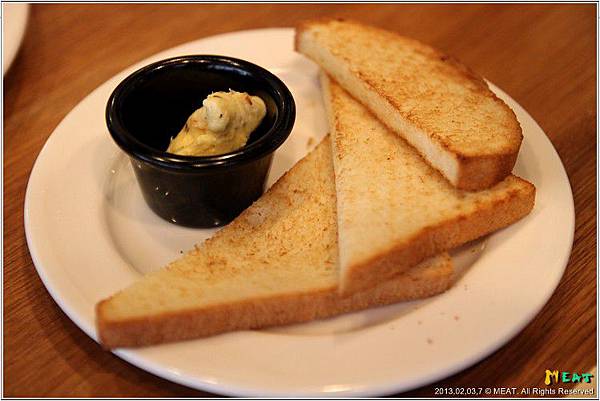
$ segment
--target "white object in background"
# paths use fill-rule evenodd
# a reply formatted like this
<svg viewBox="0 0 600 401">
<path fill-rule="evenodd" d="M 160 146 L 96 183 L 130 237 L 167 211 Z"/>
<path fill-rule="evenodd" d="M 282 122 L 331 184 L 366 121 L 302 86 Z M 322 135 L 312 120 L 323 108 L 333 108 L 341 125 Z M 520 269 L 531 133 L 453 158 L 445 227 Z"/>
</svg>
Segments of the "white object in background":
<svg viewBox="0 0 600 401">
<path fill-rule="evenodd" d="M 29 13 L 29 4 L 23 3 L 2 3 L 2 37 L 3 49 L 3 75 L 7 72 L 15 58 L 23 39 Z"/>
</svg>

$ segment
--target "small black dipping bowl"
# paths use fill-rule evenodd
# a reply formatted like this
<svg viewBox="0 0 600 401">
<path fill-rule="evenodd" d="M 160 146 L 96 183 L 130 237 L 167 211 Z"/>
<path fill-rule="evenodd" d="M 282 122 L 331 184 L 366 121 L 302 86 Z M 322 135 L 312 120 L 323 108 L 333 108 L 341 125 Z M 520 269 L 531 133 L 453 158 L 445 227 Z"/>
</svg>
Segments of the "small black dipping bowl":
<svg viewBox="0 0 600 401">
<path fill-rule="evenodd" d="M 162 218 L 179 225 L 204 228 L 220 226 L 229 222 L 263 194 L 274 151 L 289 137 L 295 120 L 295 104 L 289 89 L 275 76 L 266 70 L 249 62 L 229 57 L 209 55 L 190 55 L 163 60 L 149 65 L 133 73 L 120 83 L 109 98 L 106 110 L 107 125 L 113 139 L 129 157 L 145 200 L 151 209 Z M 201 107 L 204 99 L 211 93 L 230 89 L 261 97 L 266 105 L 267 113 L 260 125 L 251 135 L 246 146 L 236 151 L 221 155 L 201 157 L 177 155 L 165 152 L 172 138 L 177 135 L 192 112 Z"/>
</svg>

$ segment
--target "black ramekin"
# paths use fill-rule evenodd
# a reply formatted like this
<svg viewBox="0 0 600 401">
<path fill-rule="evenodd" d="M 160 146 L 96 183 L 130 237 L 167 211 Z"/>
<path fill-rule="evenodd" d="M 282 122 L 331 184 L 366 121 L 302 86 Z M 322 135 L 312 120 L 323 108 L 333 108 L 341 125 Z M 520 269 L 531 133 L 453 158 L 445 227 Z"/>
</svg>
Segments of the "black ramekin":
<svg viewBox="0 0 600 401">
<path fill-rule="evenodd" d="M 262 195 L 274 152 L 289 136 L 295 120 L 295 103 L 289 90 L 282 81 L 268 71 L 250 62 L 229 57 L 210 55 L 190 55 L 163 60 L 139 69 L 120 83 L 110 96 L 106 110 L 106 121 L 110 134 L 119 147 L 129 156 L 145 200 L 150 208 L 161 217 L 176 224 L 193 227 L 217 227 L 229 222 Z M 252 133 L 246 146 L 236 151 L 221 155 L 202 157 L 174 155 L 166 152 L 170 139 L 178 133 L 192 112 L 202 106 L 202 102 L 210 93 L 230 89 L 261 97 L 266 104 L 267 114 L 258 128 Z"/>
</svg>

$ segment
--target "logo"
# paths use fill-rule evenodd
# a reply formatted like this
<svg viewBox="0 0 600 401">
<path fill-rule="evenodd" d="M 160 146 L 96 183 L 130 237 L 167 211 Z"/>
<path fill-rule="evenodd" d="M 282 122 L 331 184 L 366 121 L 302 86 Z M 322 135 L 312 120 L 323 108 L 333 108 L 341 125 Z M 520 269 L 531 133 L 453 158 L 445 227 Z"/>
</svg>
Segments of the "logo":
<svg viewBox="0 0 600 401">
<path fill-rule="evenodd" d="M 550 370 L 546 369 L 545 374 L 545 379 L 544 383 L 547 385 L 558 383 L 590 383 L 594 375 L 590 373 L 586 373 L 570 372 L 566 371 L 560 372 L 557 370 Z"/>
</svg>

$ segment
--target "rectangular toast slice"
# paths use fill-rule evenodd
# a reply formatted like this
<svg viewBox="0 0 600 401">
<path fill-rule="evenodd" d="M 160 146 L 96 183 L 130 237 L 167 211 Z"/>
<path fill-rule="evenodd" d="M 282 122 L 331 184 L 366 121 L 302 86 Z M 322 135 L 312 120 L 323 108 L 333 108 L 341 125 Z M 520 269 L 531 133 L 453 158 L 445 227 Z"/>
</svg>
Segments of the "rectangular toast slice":
<svg viewBox="0 0 600 401">
<path fill-rule="evenodd" d="M 335 176 L 339 237 L 340 291 L 344 294 L 353 293 L 374 286 L 436 254 L 453 248 L 513 223 L 528 214 L 533 209 L 535 198 L 535 186 L 512 174 L 488 190 L 469 192 L 456 189 L 435 170 L 428 165 L 411 146 L 388 129 L 363 106 L 326 75 L 322 72 L 321 81 L 325 104 L 329 118 Z"/>
<path fill-rule="evenodd" d="M 98 303 L 96 309 L 97 329 L 101 343 L 108 348 L 141 346 L 195 338 L 236 330 L 257 329 L 272 326 L 303 322 L 376 306 L 431 296 L 447 289 L 453 281 L 453 269 L 449 255 L 443 254 L 367 290 L 343 298 L 337 290 L 339 281 L 335 189 L 330 140 L 326 138 L 315 150 L 298 163 L 265 194 L 235 220 L 201 245 L 165 268 L 144 277 L 129 287 Z"/>
<path fill-rule="evenodd" d="M 521 128 L 513 111 L 489 89 L 485 81 L 468 68 L 450 57 L 420 42 L 384 30 L 354 22 L 330 19 L 305 22 L 296 29 L 295 49 L 315 61 L 347 91 L 363 104 L 393 131 L 401 136 L 419 152 L 428 163 L 440 172 L 454 186 L 460 189 L 476 191 L 488 188 L 500 182 L 510 174 L 516 161 L 522 138 Z"/>
</svg>

